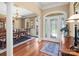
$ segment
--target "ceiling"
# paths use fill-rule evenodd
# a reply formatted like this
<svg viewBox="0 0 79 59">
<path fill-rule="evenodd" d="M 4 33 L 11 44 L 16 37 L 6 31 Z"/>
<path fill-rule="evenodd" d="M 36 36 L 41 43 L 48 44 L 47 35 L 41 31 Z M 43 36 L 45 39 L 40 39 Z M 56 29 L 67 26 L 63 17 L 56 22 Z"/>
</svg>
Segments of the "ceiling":
<svg viewBox="0 0 79 59">
<path fill-rule="evenodd" d="M 45 10 L 49 8 L 51 8 L 56 7 L 61 5 L 68 4 L 68 2 L 34 2 L 40 9 Z M 25 16 L 23 15 L 29 15 L 34 13 L 28 10 L 23 8 L 17 7 L 14 5 L 12 10 L 13 12 L 12 11 L 13 16 L 16 15 L 17 12 L 19 15 Z M 0 14 L 6 15 L 6 4 L 4 2 L 0 2 Z M 19 11 L 17 11 L 17 10 L 18 10 Z"/>
<path fill-rule="evenodd" d="M 41 8 L 39 9 L 45 10 L 46 9 L 55 7 L 67 4 L 70 2 L 36 2 L 36 4 Z"/>
<path fill-rule="evenodd" d="M 28 10 L 23 8 L 17 7 L 15 6 L 16 5 L 12 6 L 12 13 L 14 17 L 16 14 L 17 13 L 22 16 L 31 14 L 34 13 Z M 7 8 L 5 3 L 1 2 L 0 3 L 0 14 L 5 15 L 7 14 L 6 8 Z"/>
</svg>

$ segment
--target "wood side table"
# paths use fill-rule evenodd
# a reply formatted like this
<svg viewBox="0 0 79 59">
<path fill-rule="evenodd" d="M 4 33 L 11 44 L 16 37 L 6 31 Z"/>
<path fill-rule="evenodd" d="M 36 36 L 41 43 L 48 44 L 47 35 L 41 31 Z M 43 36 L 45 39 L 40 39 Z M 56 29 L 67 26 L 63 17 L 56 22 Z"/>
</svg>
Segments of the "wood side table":
<svg viewBox="0 0 79 59">
<path fill-rule="evenodd" d="M 62 44 L 62 40 L 60 44 L 61 48 L 60 46 L 60 51 L 62 56 L 79 56 L 79 52 L 77 52 L 69 48 L 73 45 L 73 37 L 70 36 L 65 38 L 65 42 L 63 43 Z"/>
</svg>

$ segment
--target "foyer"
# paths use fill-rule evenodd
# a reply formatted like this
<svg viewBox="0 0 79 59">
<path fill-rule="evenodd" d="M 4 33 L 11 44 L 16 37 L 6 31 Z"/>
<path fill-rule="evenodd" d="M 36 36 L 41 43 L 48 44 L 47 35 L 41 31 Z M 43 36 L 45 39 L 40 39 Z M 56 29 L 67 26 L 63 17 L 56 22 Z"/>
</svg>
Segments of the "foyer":
<svg viewBox="0 0 79 59">
<path fill-rule="evenodd" d="M 65 51 L 65 46 L 63 48 L 63 45 L 66 45 L 69 46 L 65 43 L 71 44 L 72 42 L 70 40 L 73 40 L 74 36 L 74 25 L 73 27 L 74 23 L 73 22 L 71 23 L 67 22 L 67 20 L 70 16 L 74 14 L 74 7 L 76 4 L 78 8 L 78 5 L 79 7 L 78 3 L 72 2 L 0 2 L 0 56 L 60 56 L 73 55 L 72 53 L 65 53 L 71 50 Z M 68 25 L 68 31 L 69 29 L 68 35 L 70 36 L 67 36 L 67 33 L 63 32 L 64 31 L 60 30 L 67 26 L 65 25 Z M 74 55 L 79 55 L 79 53 L 72 52 L 74 53 Z M 77 8 L 75 8 L 77 12 L 78 11 L 79 13 L 79 9 Z M 69 42 L 68 40 L 69 39 Z"/>
</svg>

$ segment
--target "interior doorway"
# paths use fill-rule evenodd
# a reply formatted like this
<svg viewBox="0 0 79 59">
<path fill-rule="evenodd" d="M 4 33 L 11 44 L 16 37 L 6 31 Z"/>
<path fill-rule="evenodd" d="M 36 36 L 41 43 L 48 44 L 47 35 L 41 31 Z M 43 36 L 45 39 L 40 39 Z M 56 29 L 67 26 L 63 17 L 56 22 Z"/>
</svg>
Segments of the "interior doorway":
<svg viewBox="0 0 79 59">
<path fill-rule="evenodd" d="M 62 36 L 62 34 L 60 30 L 61 28 L 65 27 L 66 23 L 65 20 L 66 18 L 64 14 L 57 14 L 55 15 L 50 15 L 46 16 L 44 22 L 45 20 L 45 26 L 43 27 L 45 27 L 44 31 L 45 37 L 46 40 L 59 42 Z"/>
</svg>

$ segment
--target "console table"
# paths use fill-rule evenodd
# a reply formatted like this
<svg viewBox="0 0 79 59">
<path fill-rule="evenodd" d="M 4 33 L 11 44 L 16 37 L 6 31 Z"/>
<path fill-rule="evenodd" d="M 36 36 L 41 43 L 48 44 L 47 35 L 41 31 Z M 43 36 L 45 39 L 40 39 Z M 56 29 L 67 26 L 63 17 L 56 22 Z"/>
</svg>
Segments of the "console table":
<svg viewBox="0 0 79 59">
<path fill-rule="evenodd" d="M 64 56 L 79 56 L 79 52 L 77 52 L 75 51 L 70 49 L 71 45 L 72 47 L 73 41 L 73 37 L 72 37 L 68 36 L 70 37 L 66 37 L 63 44 L 62 40 L 60 46 L 61 46 L 60 49 L 61 55 Z"/>
</svg>

